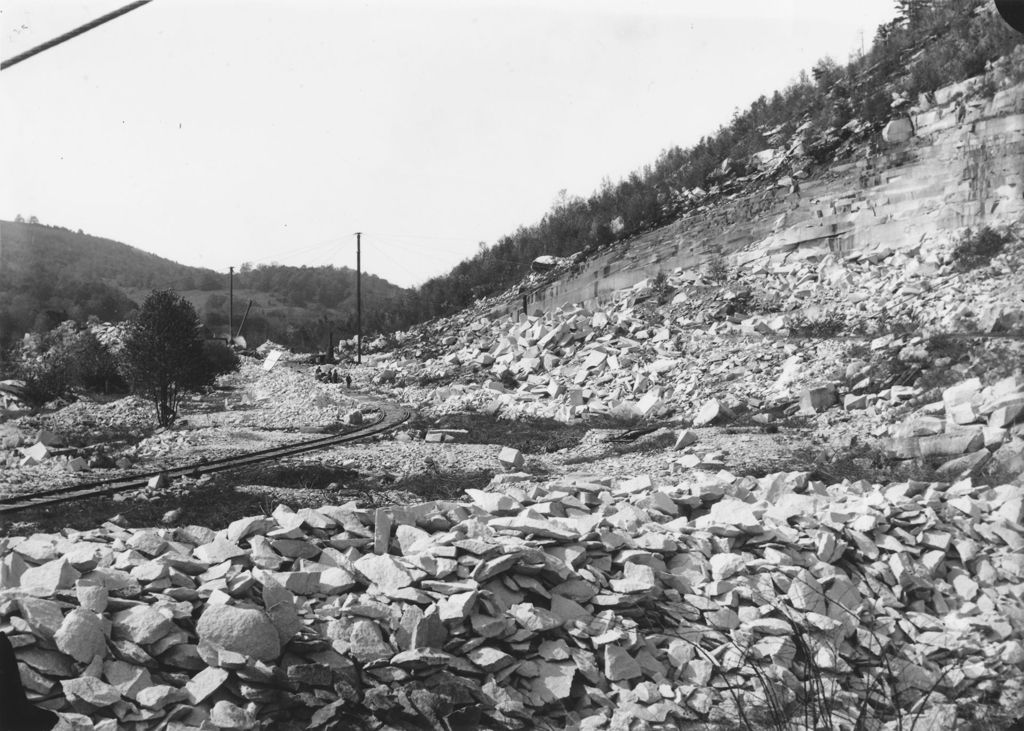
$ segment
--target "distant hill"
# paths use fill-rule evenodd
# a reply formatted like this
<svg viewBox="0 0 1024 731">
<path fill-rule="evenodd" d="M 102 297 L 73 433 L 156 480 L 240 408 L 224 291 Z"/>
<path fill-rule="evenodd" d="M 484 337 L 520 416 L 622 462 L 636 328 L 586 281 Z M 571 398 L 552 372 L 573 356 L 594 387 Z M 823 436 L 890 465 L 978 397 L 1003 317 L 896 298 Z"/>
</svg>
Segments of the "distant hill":
<svg viewBox="0 0 1024 731">
<path fill-rule="evenodd" d="M 44 330 L 67 318 L 83 321 L 92 315 L 106 321 L 120 321 L 129 316 L 153 289 L 172 288 L 192 302 L 206 325 L 216 334 L 228 333 L 228 275 L 175 262 L 122 243 L 57 226 L 0 220 L 0 348 L 9 348 L 27 331 Z M 351 337 L 355 332 L 355 271 L 348 268 L 320 267 L 293 267 L 270 264 L 236 272 L 234 286 L 236 331 L 250 299 L 253 303 L 242 334 L 256 343 L 268 338 L 297 349 L 320 349 L 326 347 L 328 336 Z M 363 328 L 366 335 L 406 325 L 387 314 L 408 297 L 409 292 L 374 275 L 362 275 Z"/>
</svg>

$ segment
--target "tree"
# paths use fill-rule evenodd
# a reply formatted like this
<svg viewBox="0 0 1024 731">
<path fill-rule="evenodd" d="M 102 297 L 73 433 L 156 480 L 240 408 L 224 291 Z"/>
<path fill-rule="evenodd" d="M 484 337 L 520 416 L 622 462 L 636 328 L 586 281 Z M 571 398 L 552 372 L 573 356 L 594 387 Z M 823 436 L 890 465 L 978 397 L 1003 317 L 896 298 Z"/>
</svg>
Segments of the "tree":
<svg viewBox="0 0 1024 731">
<path fill-rule="evenodd" d="M 186 391 L 197 391 L 213 384 L 218 373 L 206 355 L 200 332 L 201 323 L 192 304 L 171 290 L 155 290 L 147 298 L 131 325 L 125 341 L 122 357 L 123 369 L 127 378 L 136 392 L 144 394 L 154 402 L 158 424 L 168 426 L 176 418 L 180 398 Z"/>
</svg>

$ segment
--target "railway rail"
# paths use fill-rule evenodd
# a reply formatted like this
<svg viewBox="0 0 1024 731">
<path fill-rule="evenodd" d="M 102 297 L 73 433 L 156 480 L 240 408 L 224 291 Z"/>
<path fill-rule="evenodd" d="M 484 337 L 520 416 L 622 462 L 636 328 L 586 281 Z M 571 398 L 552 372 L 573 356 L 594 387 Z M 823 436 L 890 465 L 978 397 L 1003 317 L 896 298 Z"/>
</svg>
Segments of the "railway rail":
<svg viewBox="0 0 1024 731">
<path fill-rule="evenodd" d="M 42 507 L 49 507 L 88 498 L 99 497 L 147 487 L 152 479 L 162 475 L 169 479 L 184 477 L 195 477 L 282 458 L 350 442 L 383 433 L 395 428 L 410 418 L 411 414 L 408 410 L 393 407 L 381 412 L 381 416 L 372 423 L 338 434 L 334 434 L 311 440 L 235 455 L 214 460 L 202 461 L 171 468 L 38 491 L 34 493 L 0 498 L 0 517 Z"/>
</svg>

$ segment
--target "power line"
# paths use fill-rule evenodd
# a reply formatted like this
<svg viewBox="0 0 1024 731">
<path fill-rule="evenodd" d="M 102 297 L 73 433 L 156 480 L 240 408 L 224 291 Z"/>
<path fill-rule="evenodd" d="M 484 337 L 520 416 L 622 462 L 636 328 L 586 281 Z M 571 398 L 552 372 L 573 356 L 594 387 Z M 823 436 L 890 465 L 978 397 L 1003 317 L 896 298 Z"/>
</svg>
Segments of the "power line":
<svg viewBox="0 0 1024 731">
<path fill-rule="evenodd" d="M 137 0 L 132 3 L 87 23 L 28 50 L 22 53 L 0 62 L 0 70 L 6 69 L 31 57 L 56 46 L 147 4 L 153 0 Z"/>
<path fill-rule="evenodd" d="M 478 251 L 470 254 L 450 249 L 432 246 L 427 253 L 434 252 L 440 252 L 464 257 L 463 261 L 470 261 L 481 253 L 487 253 L 492 260 L 500 262 L 518 265 L 523 264 L 523 260 L 516 260 L 499 257 L 493 254 L 491 249 L 487 249 L 482 252 Z M 423 253 L 424 250 L 416 247 L 412 244 L 404 243 L 392 239 L 392 235 L 384 235 L 383 242 L 389 245 L 405 251 L 417 253 Z M 382 234 L 372 234 L 379 238 Z"/>
<path fill-rule="evenodd" d="M 310 254 L 316 250 L 321 249 L 325 251 L 342 241 L 347 240 L 347 236 L 343 237 L 337 237 L 317 243 L 301 246 L 294 248 L 280 250 L 276 253 L 252 259 L 247 259 L 245 263 L 258 264 L 275 260 L 284 260 L 291 259 L 302 254 Z"/>
</svg>

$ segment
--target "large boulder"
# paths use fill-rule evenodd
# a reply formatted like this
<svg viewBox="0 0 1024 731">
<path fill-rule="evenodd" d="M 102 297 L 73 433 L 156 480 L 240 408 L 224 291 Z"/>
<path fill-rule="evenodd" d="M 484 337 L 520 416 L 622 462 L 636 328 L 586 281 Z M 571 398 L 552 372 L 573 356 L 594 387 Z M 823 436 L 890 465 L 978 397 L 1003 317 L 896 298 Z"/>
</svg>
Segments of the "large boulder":
<svg viewBox="0 0 1024 731">
<path fill-rule="evenodd" d="M 914 130 L 913 125 L 909 118 L 905 118 L 894 119 L 887 123 L 882 132 L 883 140 L 888 143 L 893 144 L 905 142 L 914 136 Z"/>
<path fill-rule="evenodd" d="M 213 605 L 207 607 L 200 618 L 196 628 L 199 638 L 224 648 L 256 659 L 269 661 L 278 658 L 282 652 L 278 632 L 270 618 L 262 610 L 226 605 Z"/>
</svg>

